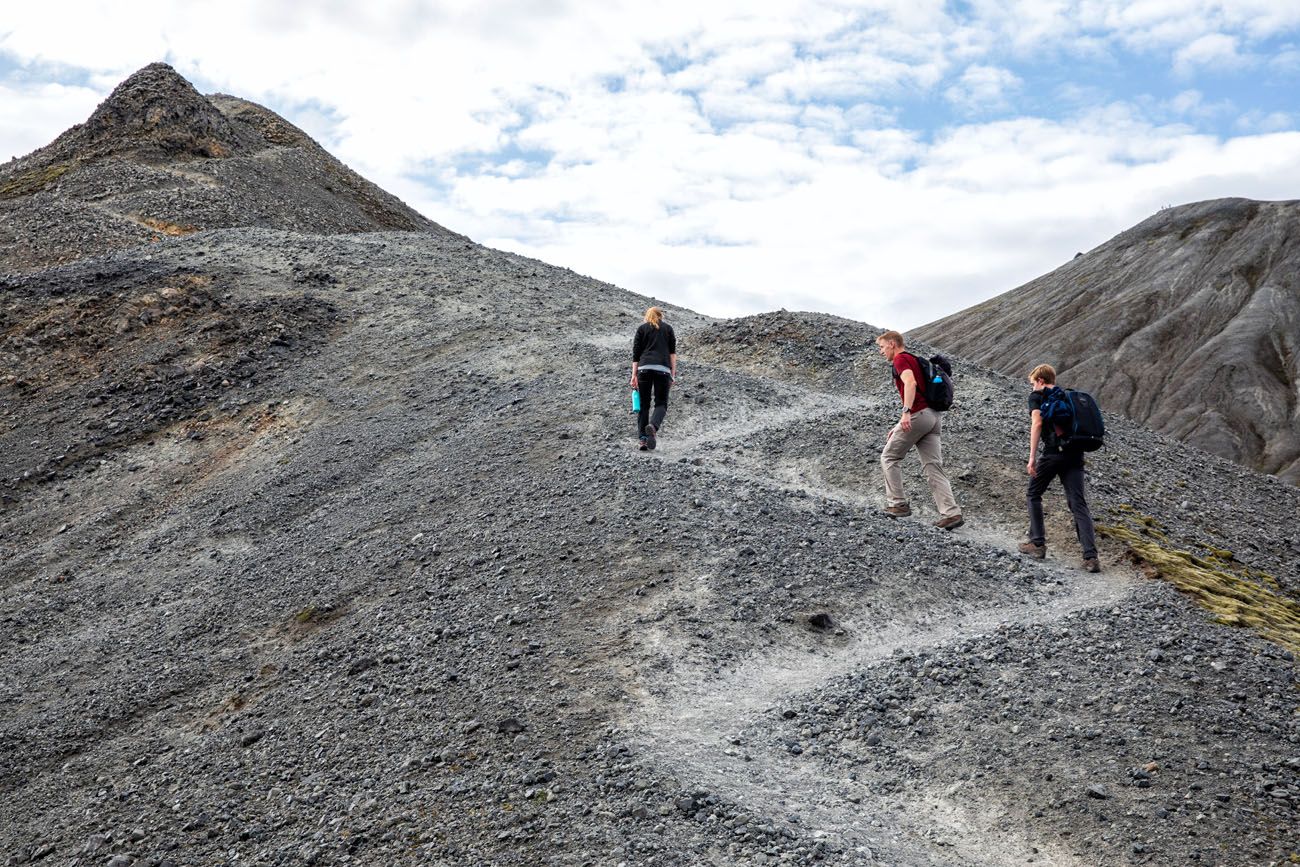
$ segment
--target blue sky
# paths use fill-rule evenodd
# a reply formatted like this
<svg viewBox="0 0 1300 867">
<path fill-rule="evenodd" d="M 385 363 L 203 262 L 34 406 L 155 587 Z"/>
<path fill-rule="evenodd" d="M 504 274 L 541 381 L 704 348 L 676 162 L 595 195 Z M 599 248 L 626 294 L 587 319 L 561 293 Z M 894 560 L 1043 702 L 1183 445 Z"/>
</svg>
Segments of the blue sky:
<svg viewBox="0 0 1300 867">
<path fill-rule="evenodd" d="M 121 78 L 152 60 L 167 60 L 203 90 L 234 93 L 264 103 L 300 125 L 346 162 L 435 219 L 484 243 L 533 256 L 718 316 L 781 308 L 837 312 L 881 326 L 908 328 L 987 298 L 1050 270 L 1165 206 L 1219 196 L 1300 199 L 1300 0 L 969 0 L 805 0 L 799 3 L 685 2 L 395 2 L 294 4 L 229 0 L 221 4 L 48 3 L 7 13 L 0 25 L 0 159 L 26 153 L 84 118 Z"/>
</svg>

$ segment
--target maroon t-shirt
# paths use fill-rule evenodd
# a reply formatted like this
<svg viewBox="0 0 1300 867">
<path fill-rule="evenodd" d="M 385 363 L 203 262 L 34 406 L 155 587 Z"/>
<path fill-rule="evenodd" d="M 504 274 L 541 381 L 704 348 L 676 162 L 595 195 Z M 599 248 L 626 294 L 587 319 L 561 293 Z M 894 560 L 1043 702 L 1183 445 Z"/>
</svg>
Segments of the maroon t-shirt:
<svg viewBox="0 0 1300 867">
<path fill-rule="evenodd" d="M 921 367 L 916 358 L 909 353 L 899 351 L 894 357 L 892 362 L 894 370 L 893 377 L 901 399 L 905 399 L 905 384 L 901 377 L 901 373 L 905 370 L 912 370 L 916 386 L 915 395 L 911 408 L 914 414 L 929 407 L 924 396 L 925 381 Z"/>
</svg>

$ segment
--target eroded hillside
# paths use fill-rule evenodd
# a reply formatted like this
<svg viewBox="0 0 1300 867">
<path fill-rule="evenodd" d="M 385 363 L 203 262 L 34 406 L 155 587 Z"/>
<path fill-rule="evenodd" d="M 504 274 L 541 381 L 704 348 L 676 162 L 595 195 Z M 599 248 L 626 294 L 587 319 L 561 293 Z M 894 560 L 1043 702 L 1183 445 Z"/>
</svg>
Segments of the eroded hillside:
<svg viewBox="0 0 1300 867">
<path fill-rule="evenodd" d="M 1105 539 L 1102 575 L 1082 573 L 1062 501 L 1050 499 L 1049 560 L 1028 561 L 1013 553 L 1023 531 L 1024 396 L 1020 383 L 958 360 L 960 404 L 945 419 L 945 454 L 968 524 L 950 535 L 934 529 L 915 463 L 906 474 L 919 516 L 896 523 L 882 516 L 878 453 L 898 399 L 866 325 L 814 314 L 775 314 L 723 322 L 668 308 L 681 337 L 682 372 L 659 451 L 635 450 L 625 388 L 631 334 L 648 299 L 551 266 L 430 233 L 313 237 L 241 228 L 209 232 L 15 278 L 3 284 L 1 381 L 0 846 L 13 863 L 215 863 L 682 864 L 809 863 L 913 865 L 1279 863 L 1293 855 L 1300 796 L 1295 527 L 1260 529 L 1257 515 L 1300 511 L 1300 491 L 1116 420 L 1110 448 L 1092 458 L 1092 494 Z"/>
<path fill-rule="evenodd" d="M 1088 253 L 1019 288 L 919 329 L 917 335 L 1014 377 L 1023 377 L 1036 363 L 1055 363 L 1064 382 L 1095 392 L 1104 406 L 1179 440 L 1294 483 L 1300 480 L 1300 215 L 1300 203 L 1224 199 L 1166 209 Z"/>
</svg>

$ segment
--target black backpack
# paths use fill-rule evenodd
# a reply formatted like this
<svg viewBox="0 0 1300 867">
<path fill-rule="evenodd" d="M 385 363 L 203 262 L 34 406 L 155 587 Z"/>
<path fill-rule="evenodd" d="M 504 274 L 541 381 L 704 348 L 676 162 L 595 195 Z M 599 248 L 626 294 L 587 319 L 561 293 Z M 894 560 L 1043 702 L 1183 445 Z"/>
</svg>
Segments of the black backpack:
<svg viewBox="0 0 1300 867">
<path fill-rule="evenodd" d="M 1044 422 L 1052 424 L 1062 447 L 1066 449 L 1088 452 L 1100 449 L 1104 444 L 1104 421 L 1098 403 L 1089 393 L 1072 389 L 1065 390 L 1055 386 L 1045 392 L 1040 414 Z"/>
<path fill-rule="evenodd" d="M 937 411 L 945 411 L 951 408 L 954 397 L 951 362 L 945 356 L 937 354 L 928 359 L 918 356 L 914 356 L 920 365 L 924 381 L 923 388 L 923 395 L 928 406 Z"/>
</svg>

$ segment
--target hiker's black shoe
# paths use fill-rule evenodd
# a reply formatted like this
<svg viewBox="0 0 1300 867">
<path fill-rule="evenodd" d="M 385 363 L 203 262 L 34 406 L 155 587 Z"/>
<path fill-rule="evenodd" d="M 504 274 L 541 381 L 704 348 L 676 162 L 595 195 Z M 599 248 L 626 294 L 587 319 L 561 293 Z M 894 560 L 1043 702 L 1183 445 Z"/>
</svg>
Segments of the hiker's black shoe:
<svg viewBox="0 0 1300 867">
<path fill-rule="evenodd" d="M 648 450 L 647 440 L 645 436 L 639 437 L 639 450 L 644 451 Z"/>
<path fill-rule="evenodd" d="M 935 522 L 934 526 L 941 529 L 950 531 L 964 525 L 964 517 L 960 514 L 947 517 Z"/>
<path fill-rule="evenodd" d="M 1097 573 L 1101 572 L 1101 566 L 1098 558 L 1085 558 L 1082 565 L 1084 570 L 1091 573 Z"/>
<path fill-rule="evenodd" d="M 887 506 L 881 511 L 887 516 L 893 518 L 909 517 L 912 513 L 909 505 L 904 504 L 895 506 Z"/>
<path fill-rule="evenodd" d="M 1020 552 L 1028 555 L 1036 559 L 1044 559 L 1046 555 L 1046 550 L 1045 545 L 1037 545 L 1031 542 L 1026 542 L 1021 544 L 1017 547 Z"/>
<path fill-rule="evenodd" d="M 656 429 L 653 424 L 647 424 L 645 428 L 645 436 L 644 438 L 646 447 L 650 450 L 654 450 L 657 444 Z"/>
</svg>

